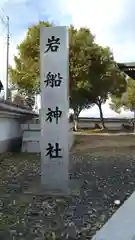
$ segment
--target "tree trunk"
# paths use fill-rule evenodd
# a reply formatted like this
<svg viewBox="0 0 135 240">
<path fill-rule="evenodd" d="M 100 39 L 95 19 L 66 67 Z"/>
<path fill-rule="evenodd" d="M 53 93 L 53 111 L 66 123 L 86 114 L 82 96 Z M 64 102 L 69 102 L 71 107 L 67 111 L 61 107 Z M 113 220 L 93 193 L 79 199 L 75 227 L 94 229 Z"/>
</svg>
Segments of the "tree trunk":
<svg viewBox="0 0 135 240">
<path fill-rule="evenodd" d="M 78 129 L 78 122 L 75 118 L 74 123 L 74 131 L 77 131 Z"/>
<path fill-rule="evenodd" d="M 74 114 L 74 131 L 77 131 L 78 129 L 78 115 L 76 114 Z"/>
<path fill-rule="evenodd" d="M 100 115 L 101 120 L 102 128 L 105 129 L 104 119 L 103 114 L 101 103 L 99 104 L 98 104 Z"/>
</svg>

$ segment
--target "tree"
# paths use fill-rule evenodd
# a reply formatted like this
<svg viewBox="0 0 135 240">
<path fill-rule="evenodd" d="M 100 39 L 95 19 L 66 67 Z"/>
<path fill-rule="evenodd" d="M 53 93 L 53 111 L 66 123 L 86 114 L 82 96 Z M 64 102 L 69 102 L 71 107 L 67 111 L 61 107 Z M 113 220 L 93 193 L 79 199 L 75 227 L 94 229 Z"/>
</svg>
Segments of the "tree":
<svg viewBox="0 0 135 240">
<path fill-rule="evenodd" d="M 127 110 L 131 110 L 129 111 L 134 112 L 134 119 L 133 123 L 132 121 L 133 125 L 135 131 L 135 81 L 133 79 L 129 78 L 127 80 L 127 87 L 126 92 L 125 92 L 119 96 L 117 96 L 113 94 L 111 97 L 111 101 L 110 105 L 111 109 L 118 113 L 120 113 L 122 108 L 127 111 Z"/>
<path fill-rule="evenodd" d="M 111 101 L 110 105 L 111 109 L 115 111 L 116 112 L 120 113 L 122 108 L 124 108 L 124 110 L 128 110 L 133 111 L 135 110 L 135 81 L 133 79 L 129 78 L 127 80 L 127 85 L 126 92 L 125 92 L 119 96 L 117 96 L 113 94 L 111 97 Z"/>
<path fill-rule="evenodd" d="M 76 88 L 72 90 L 72 97 L 70 99 L 70 106 L 74 111 L 74 115 L 75 119 L 78 119 L 78 117 L 81 111 L 84 109 L 91 107 L 91 103 L 89 101 L 89 91 L 87 89 L 83 88 Z"/>
<path fill-rule="evenodd" d="M 78 119 L 79 114 L 81 110 L 89 105 L 86 99 L 86 95 L 89 91 L 86 91 L 86 84 L 88 80 L 89 68 L 91 61 L 90 55 L 94 44 L 94 37 L 91 33 L 89 29 L 85 28 L 81 28 L 78 30 L 71 26 L 69 29 L 69 55 L 70 59 L 69 66 L 69 75 L 70 101 L 71 105 L 74 110 L 75 116 Z M 14 57 L 15 64 L 15 68 L 10 67 L 9 72 L 10 77 L 12 84 L 16 85 L 21 92 L 25 92 L 27 95 L 32 96 L 36 93 L 40 93 L 40 82 L 39 80 L 40 76 L 39 65 L 39 61 L 40 55 L 39 57 L 40 31 L 40 25 L 48 26 L 52 26 L 47 22 L 39 22 L 39 24 L 32 26 L 28 29 L 26 37 L 21 44 L 17 46 L 18 52 L 18 56 Z"/>
<path fill-rule="evenodd" d="M 21 43 L 21 44 L 17 46 L 18 54 L 18 56 L 14 56 L 15 68 L 12 68 L 10 65 L 9 71 L 9 75 L 11 83 L 17 88 L 18 88 L 18 91 L 24 92 L 26 95 L 32 98 L 35 94 L 40 92 L 40 79 L 39 81 L 40 75 L 40 69 L 39 65 L 40 57 L 40 26 L 43 25 L 47 27 L 51 26 L 52 25 L 47 22 L 39 22 L 39 24 L 29 27 L 27 32 L 26 37 Z"/>
<path fill-rule="evenodd" d="M 129 78 L 127 80 L 127 87 L 126 92 L 125 92 L 118 97 L 114 95 L 112 95 L 111 100 L 110 106 L 112 109 L 113 110 L 120 113 L 122 106 L 125 110 L 129 110 L 131 111 L 135 110 L 135 81 L 133 79 Z"/>
<path fill-rule="evenodd" d="M 130 109 L 130 111 L 135 111 L 135 80 L 129 78 L 128 81 L 127 97 L 127 103 L 125 103 L 125 107 L 128 109 Z"/>
<path fill-rule="evenodd" d="M 25 105 L 23 97 L 19 95 L 15 95 L 13 100 L 13 104 L 14 103 L 18 105 L 23 106 Z"/>
<path fill-rule="evenodd" d="M 85 88 L 89 78 L 89 68 L 91 64 L 91 55 L 93 50 L 94 44 L 94 37 L 88 28 L 81 28 L 78 30 L 76 29 L 72 26 L 70 26 L 69 31 L 69 72 L 70 86 L 70 90 L 77 88 Z"/>
<path fill-rule="evenodd" d="M 69 27 L 69 69 L 70 107 L 73 108 L 76 121 L 82 109 L 87 108 L 95 104 L 99 107 L 103 128 L 104 124 L 102 109 L 102 103 L 105 103 L 106 99 L 107 99 L 109 94 L 115 93 L 119 94 L 123 90 L 124 86 L 123 76 L 122 75 L 117 67 L 112 54 L 108 48 L 104 48 L 100 46 L 95 43 L 95 39 L 89 29 L 85 28 L 76 29 L 72 26 Z M 52 25 L 47 22 L 39 22 L 39 24 L 30 27 L 27 32 L 26 37 L 18 47 L 18 56 L 14 56 L 15 64 L 15 68 L 10 67 L 9 72 L 10 79 L 13 84 L 18 87 L 20 93 L 25 92 L 26 96 L 28 96 L 32 98 L 35 94 L 40 92 L 40 71 L 39 65 L 40 53 L 39 49 L 40 39 L 40 25 L 48 26 L 47 27 Z"/>
<path fill-rule="evenodd" d="M 14 95 L 12 102 L 13 100 L 13 104 L 14 103 L 18 105 L 26 106 L 32 109 L 34 105 L 35 101 L 35 97 L 30 95 L 31 96 L 26 95 L 23 91 L 22 93 L 18 92 Z"/>
<path fill-rule="evenodd" d="M 70 88 L 70 106 L 74 111 L 74 119 L 77 125 L 79 115 L 82 110 L 91 106 L 91 104 L 88 98 L 89 94 L 89 92 L 86 86 L 87 86 L 88 81 L 89 77 L 89 69 L 91 62 L 91 58 L 90 58 L 94 44 L 94 37 L 88 28 L 81 28 L 78 30 L 76 29 L 72 26 L 70 26 L 69 31 L 69 62 L 70 60 L 69 68 Z"/>
<path fill-rule="evenodd" d="M 102 108 L 102 104 L 105 103 L 108 98 L 109 94 L 114 94 L 118 96 L 124 91 L 126 87 L 124 74 L 122 74 L 118 68 L 116 63 L 114 60 L 113 55 L 108 47 L 104 48 L 98 45 L 95 45 L 95 47 L 93 50 L 92 63 L 89 69 L 89 90 L 90 88 L 89 101 L 92 103 L 97 105 L 99 109 L 102 125 L 103 128 L 105 128 L 103 114 Z"/>
<path fill-rule="evenodd" d="M 70 109 L 71 107 L 74 111 L 73 118 L 74 125 L 74 129 L 77 130 L 78 128 L 78 119 L 80 112 L 84 109 L 86 109 L 92 107 L 92 105 L 89 101 L 89 91 L 87 89 L 83 88 L 76 88 L 72 90 L 72 97 L 70 99 Z"/>
</svg>

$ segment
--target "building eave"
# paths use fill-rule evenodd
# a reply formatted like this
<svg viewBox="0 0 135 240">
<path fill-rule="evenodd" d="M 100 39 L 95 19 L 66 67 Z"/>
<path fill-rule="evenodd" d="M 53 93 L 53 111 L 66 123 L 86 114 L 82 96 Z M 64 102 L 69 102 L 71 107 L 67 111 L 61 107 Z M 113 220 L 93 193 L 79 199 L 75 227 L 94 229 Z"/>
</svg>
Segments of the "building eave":
<svg viewBox="0 0 135 240">
<path fill-rule="evenodd" d="M 29 108 L 25 107 L 10 103 L 11 102 L 5 101 L 0 101 L 0 111 L 4 112 L 8 112 L 7 111 L 11 113 L 11 112 L 15 114 L 23 115 L 23 116 L 25 115 L 29 116 L 27 115 L 31 116 L 36 117 L 40 116 Z"/>
<path fill-rule="evenodd" d="M 118 66 L 121 71 L 122 71 L 134 80 L 135 80 L 135 62 L 129 62 L 125 63 L 117 63 Z"/>
</svg>

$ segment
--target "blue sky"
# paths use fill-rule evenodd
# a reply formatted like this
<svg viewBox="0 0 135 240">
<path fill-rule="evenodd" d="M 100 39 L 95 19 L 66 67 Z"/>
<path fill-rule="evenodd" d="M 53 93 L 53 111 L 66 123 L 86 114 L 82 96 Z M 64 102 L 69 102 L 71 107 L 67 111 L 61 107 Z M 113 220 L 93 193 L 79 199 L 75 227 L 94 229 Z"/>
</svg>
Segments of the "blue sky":
<svg viewBox="0 0 135 240">
<path fill-rule="evenodd" d="M 91 0 L 79 0 L 81 1 L 73 0 L 38 0 L 40 1 L 32 0 L 0 0 L 0 8 L 4 9 L 4 11 L 10 18 L 10 31 L 11 35 L 10 50 L 10 63 L 13 64 L 13 55 L 17 53 L 16 50 L 16 46 L 25 36 L 28 26 L 41 20 L 47 20 L 53 22 L 57 25 L 67 25 L 72 24 L 78 27 L 85 26 L 90 28 L 92 32 L 96 37 L 96 41 L 104 46 L 108 45 L 113 51 L 116 61 L 135 61 L 135 29 L 134 25 L 135 21 L 135 16 L 134 12 L 135 6 L 135 1 L 133 0 Z M 3 32 L 3 25 L 1 22 L 0 27 L 0 46 L 4 46 L 0 50 L 0 60 L 2 63 L 0 71 L 0 77 L 4 83 L 5 75 L 5 45 L 5 41 L 6 27 Z M 88 116 L 93 114 L 97 116 L 98 114 L 98 108 L 94 108 L 84 112 L 83 115 Z M 104 116 L 116 115 L 108 109 L 108 103 L 104 107 Z M 0 10 L 0 16 L 5 19 L 4 14 L 2 10 Z"/>
</svg>

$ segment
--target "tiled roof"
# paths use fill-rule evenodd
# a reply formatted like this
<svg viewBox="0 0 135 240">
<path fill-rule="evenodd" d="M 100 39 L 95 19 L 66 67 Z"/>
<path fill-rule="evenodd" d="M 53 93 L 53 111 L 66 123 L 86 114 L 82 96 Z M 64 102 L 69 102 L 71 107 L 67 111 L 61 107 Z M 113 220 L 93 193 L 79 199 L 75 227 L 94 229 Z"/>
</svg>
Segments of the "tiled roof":
<svg viewBox="0 0 135 240">
<path fill-rule="evenodd" d="M 0 109 L 3 110 L 11 112 L 16 112 L 18 113 L 31 115 L 38 116 L 38 114 L 34 112 L 31 108 L 24 106 L 16 104 L 10 101 L 0 100 Z"/>
<path fill-rule="evenodd" d="M 135 80 L 135 62 L 131 62 L 127 63 L 117 63 L 118 66 L 121 71 L 122 71 L 134 80 Z"/>
</svg>

